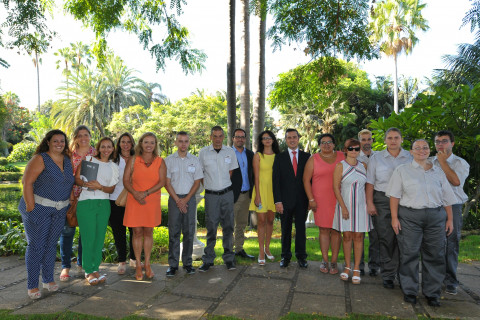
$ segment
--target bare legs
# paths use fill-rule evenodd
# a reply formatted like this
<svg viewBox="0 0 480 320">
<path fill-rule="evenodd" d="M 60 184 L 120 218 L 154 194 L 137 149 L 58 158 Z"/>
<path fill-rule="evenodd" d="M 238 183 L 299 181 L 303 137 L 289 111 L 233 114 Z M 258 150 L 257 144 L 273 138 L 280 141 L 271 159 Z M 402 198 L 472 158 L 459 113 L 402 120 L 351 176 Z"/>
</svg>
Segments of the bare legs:
<svg viewBox="0 0 480 320">
<path fill-rule="evenodd" d="M 363 249 L 363 241 L 364 233 L 358 232 L 343 232 L 343 248 L 345 260 L 345 268 L 351 268 L 351 261 L 352 241 L 353 239 L 354 262 L 354 266 L 353 270 L 359 270 L 360 270 L 360 265 Z M 348 269 L 343 271 L 348 274 Z M 358 274 L 353 274 L 359 277 L 359 271 Z"/>
<path fill-rule="evenodd" d="M 269 255 L 271 255 L 269 246 L 270 246 L 271 237 L 273 232 L 273 225 L 275 214 L 271 211 L 265 212 L 267 213 L 261 212 L 257 212 L 257 230 L 259 246 L 259 260 L 265 260 L 265 251 Z"/>
<path fill-rule="evenodd" d="M 341 234 L 337 231 L 333 229 L 329 228 L 319 228 L 319 238 L 323 261 L 328 263 L 328 253 L 330 246 L 332 253 L 332 263 L 336 263 L 337 261 L 341 243 Z"/>
<path fill-rule="evenodd" d="M 153 228 L 145 227 L 133 227 L 133 247 L 135 255 L 136 261 L 136 280 L 142 280 L 143 276 L 141 262 L 141 258 L 142 248 L 143 248 L 145 260 L 145 274 L 147 278 L 151 278 L 155 275 L 151 269 L 150 260 L 151 252 L 153 245 Z"/>
</svg>

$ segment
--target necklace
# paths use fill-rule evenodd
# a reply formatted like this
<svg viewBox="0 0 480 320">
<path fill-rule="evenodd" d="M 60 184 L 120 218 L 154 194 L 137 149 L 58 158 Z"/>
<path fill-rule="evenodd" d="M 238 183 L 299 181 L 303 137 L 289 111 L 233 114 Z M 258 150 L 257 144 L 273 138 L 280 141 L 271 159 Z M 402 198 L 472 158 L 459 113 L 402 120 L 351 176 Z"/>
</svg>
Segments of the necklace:
<svg viewBox="0 0 480 320">
<path fill-rule="evenodd" d="M 336 155 L 334 151 L 332 154 L 333 155 L 328 156 L 324 155 L 321 151 L 320 155 L 325 158 L 331 158 L 335 156 Z"/>
</svg>

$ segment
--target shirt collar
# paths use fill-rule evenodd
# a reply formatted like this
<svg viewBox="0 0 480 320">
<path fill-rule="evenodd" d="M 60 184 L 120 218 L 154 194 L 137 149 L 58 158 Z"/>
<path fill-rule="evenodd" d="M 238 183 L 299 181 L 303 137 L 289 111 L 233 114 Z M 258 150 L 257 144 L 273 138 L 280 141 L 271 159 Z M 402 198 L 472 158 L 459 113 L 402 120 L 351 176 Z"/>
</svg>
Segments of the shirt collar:
<svg viewBox="0 0 480 320">
<path fill-rule="evenodd" d="M 289 153 L 293 153 L 291 152 L 296 151 L 298 155 L 299 150 L 298 146 L 296 149 L 292 149 L 288 148 Z"/>
<path fill-rule="evenodd" d="M 181 158 L 179 155 L 178 151 L 177 151 L 172 155 L 177 158 Z M 186 158 L 190 158 L 191 156 L 191 154 L 187 151 L 185 159 Z"/>
<path fill-rule="evenodd" d="M 210 151 L 214 151 L 215 150 L 213 146 L 213 144 L 211 144 L 210 146 L 209 144 L 208 150 Z M 221 151 L 222 150 L 224 150 L 226 148 L 225 145 L 222 145 Z"/>
<path fill-rule="evenodd" d="M 397 157 L 395 158 L 403 157 L 407 157 L 411 154 L 408 151 L 402 148 L 401 149 Z M 388 151 L 388 149 L 385 149 L 383 155 L 385 158 L 390 157 L 394 158 L 393 157 Z"/>
<path fill-rule="evenodd" d="M 412 166 L 416 169 L 420 168 L 420 169 L 424 170 L 424 168 L 413 159 L 412 158 L 412 163 L 411 161 Z M 432 160 L 426 160 L 432 165 L 431 169 L 425 171 L 429 171 L 432 170 L 434 171 L 438 169 L 439 168 L 435 166 L 431 161 Z"/>
</svg>

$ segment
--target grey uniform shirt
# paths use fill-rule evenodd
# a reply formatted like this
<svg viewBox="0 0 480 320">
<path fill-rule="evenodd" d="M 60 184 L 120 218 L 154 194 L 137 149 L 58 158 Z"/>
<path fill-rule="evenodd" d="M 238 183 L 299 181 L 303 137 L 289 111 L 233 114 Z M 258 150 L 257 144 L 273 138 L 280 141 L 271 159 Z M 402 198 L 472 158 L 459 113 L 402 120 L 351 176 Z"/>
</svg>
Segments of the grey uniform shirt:
<svg viewBox="0 0 480 320">
<path fill-rule="evenodd" d="M 434 208 L 442 206 L 449 206 L 456 203 L 456 198 L 444 172 L 438 167 L 433 165 L 431 169 L 426 170 L 414 160 L 409 163 L 398 166 L 394 171 L 389 182 L 386 192 L 386 196 L 400 199 L 399 204 L 403 206 L 415 209 Z"/>
<path fill-rule="evenodd" d="M 465 203 L 468 199 L 468 197 L 464 191 L 464 185 L 465 181 L 469 174 L 470 165 L 463 159 L 453 154 L 451 154 L 447 159 L 447 163 L 452 170 L 456 173 L 460 181 L 460 186 L 455 186 L 451 185 L 452 188 L 457 200 L 455 204 L 461 204 Z M 430 158 L 434 165 L 439 167 L 441 169 L 440 164 L 436 156 Z"/>
<path fill-rule="evenodd" d="M 205 189 L 216 191 L 219 191 L 231 186 L 230 171 L 238 168 L 238 163 L 235 152 L 232 148 L 222 145 L 222 149 L 218 153 L 211 145 L 201 149 L 199 153 L 199 160 L 203 169 L 204 177 L 204 185 Z"/>
<path fill-rule="evenodd" d="M 402 164 L 411 162 L 413 159 L 412 155 L 407 151 L 402 148 L 400 152 L 395 158 L 390 154 L 386 148 L 385 150 L 377 152 L 371 156 L 368 163 L 367 174 L 367 183 L 374 185 L 374 190 L 385 192 L 387 188 L 391 176 L 395 168 Z"/>
<path fill-rule="evenodd" d="M 369 157 L 361 150 L 360 149 L 360 154 L 357 158 L 357 160 L 364 163 L 368 165 L 370 158 L 378 151 L 371 151 L 370 157 Z"/>
<path fill-rule="evenodd" d="M 184 195 L 189 193 L 195 181 L 203 178 L 204 177 L 202 169 L 199 161 L 197 157 L 187 152 L 186 157 L 182 158 L 179 156 L 178 152 L 176 152 L 165 159 L 165 163 L 167 168 L 167 178 L 169 178 L 171 184 L 177 195 Z"/>
</svg>

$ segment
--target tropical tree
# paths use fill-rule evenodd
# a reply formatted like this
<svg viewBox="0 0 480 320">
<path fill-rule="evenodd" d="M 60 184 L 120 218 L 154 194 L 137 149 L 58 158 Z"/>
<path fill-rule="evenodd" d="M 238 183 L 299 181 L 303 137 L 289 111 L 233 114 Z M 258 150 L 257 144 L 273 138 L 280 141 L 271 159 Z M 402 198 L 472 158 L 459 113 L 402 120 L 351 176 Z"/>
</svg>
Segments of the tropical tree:
<svg viewBox="0 0 480 320">
<path fill-rule="evenodd" d="M 92 54 L 89 46 L 80 42 L 76 42 L 74 43 L 70 43 L 70 51 L 71 51 L 73 55 L 72 64 L 72 68 L 77 71 L 76 72 L 76 76 L 78 77 L 79 72 L 82 67 L 87 67 L 91 65 L 92 61 Z"/>
<path fill-rule="evenodd" d="M 236 119 L 236 83 L 235 60 L 235 0 L 229 0 L 229 52 L 227 64 L 227 117 L 228 121 L 227 140 L 228 145 L 232 146 L 232 140 L 235 127 Z"/>
<path fill-rule="evenodd" d="M 117 137 L 124 133 L 124 132 L 128 132 L 133 135 L 137 137 L 142 134 L 139 130 L 147 120 L 151 117 L 152 113 L 150 108 L 146 109 L 144 106 L 136 105 L 123 109 L 119 112 L 114 113 L 112 119 L 106 128 L 112 134 Z"/>
<path fill-rule="evenodd" d="M 243 61 L 241 69 L 241 88 L 240 99 L 241 103 L 240 122 L 240 127 L 246 131 L 246 146 L 250 149 L 250 31 L 249 27 L 250 21 L 250 11 L 249 0 L 241 0 L 242 8 L 242 14 L 241 18 L 242 28 L 243 52 Z"/>
<path fill-rule="evenodd" d="M 74 59 L 74 54 L 69 47 L 64 48 L 58 49 L 59 50 L 53 54 L 61 59 L 56 60 L 56 68 L 59 69 L 63 66 L 62 74 L 65 76 L 65 81 L 67 88 L 67 97 L 68 99 L 68 95 L 69 77 L 71 73 L 70 67 L 73 59 Z"/>
<path fill-rule="evenodd" d="M 376 5 L 372 10 L 370 27 L 372 43 L 379 43 L 380 51 L 388 56 L 392 56 L 394 60 L 394 112 L 398 113 L 399 109 L 398 102 L 398 84 L 397 61 L 398 56 L 401 52 L 410 53 L 418 40 L 415 34 L 417 30 L 425 31 L 429 29 L 427 22 L 422 15 L 422 11 L 426 5 L 421 3 L 421 0 L 383 0 Z"/>
<path fill-rule="evenodd" d="M 40 34 L 35 32 L 33 35 L 28 35 L 25 44 L 25 48 L 29 55 L 34 55 L 33 62 L 37 72 L 37 82 L 38 104 L 38 111 L 40 111 L 40 84 L 39 69 L 39 65 L 42 61 L 39 56 L 47 51 L 49 45 L 52 38 L 47 39 L 46 35 Z"/>
<path fill-rule="evenodd" d="M 411 107 L 420 92 L 418 84 L 418 79 L 410 77 L 405 77 L 401 76 L 400 78 L 399 85 L 399 99 L 403 101 L 403 104 L 405 108 Z"/>
</svg>

